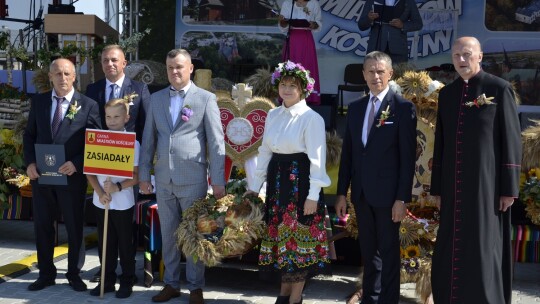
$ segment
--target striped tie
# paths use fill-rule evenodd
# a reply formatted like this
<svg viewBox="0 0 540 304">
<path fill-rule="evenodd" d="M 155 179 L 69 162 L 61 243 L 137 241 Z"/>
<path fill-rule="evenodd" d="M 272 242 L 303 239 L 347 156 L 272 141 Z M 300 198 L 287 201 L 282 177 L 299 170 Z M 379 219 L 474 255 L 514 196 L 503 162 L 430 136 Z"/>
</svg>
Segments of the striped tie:
<svg viewBox="0 0 540 304">
<path fill-rule="evenodd" d="M 368 137 L 374 121 L 375 113 L 375 107 L 377 99 L 377 97 L 375 96 L 373 96 L 370 101 L 370 107 L 371 105 L 370 111 L 368 116 L 367 133 L 367 137 Z"/>
<path fill-rule="evenodd" d="M 63 119 L 62 110 L 62 104 L 65 99 L 64 97 L 58 97 L 54 96 L 57 102 L 57 104 L 52 123 L 51 128 L 52 126 L 52 133 L 53 137 L 56 136 L 60 126 Z"/>
</svg>

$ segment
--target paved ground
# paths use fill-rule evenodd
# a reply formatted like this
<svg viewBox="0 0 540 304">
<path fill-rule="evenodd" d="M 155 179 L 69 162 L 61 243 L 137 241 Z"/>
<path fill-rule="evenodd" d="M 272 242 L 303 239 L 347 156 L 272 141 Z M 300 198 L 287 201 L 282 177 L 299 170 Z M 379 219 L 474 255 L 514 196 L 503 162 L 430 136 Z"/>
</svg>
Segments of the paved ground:
<svg viewBox="0 0 540 304">
<path fill-rule="evenodd" d="M 151 303 L 151 297 L 161 289 L 162 283 L 156 281 L 152 287 L 147 288 L 139 284 L 134 288 L 134 292 L 130 298 L 123 300 L 116 299 L 112 293 L 106 294 L 104 299 L 90 296 L 87 292 L 79 293 L 72 291 L 63 275 L 67 266 L 67 259 L 62 256 L 66 249 L 60 246 L 57 251 L 60 256 L 56 263 L 59 274 L 55 285 L 38 292 L 29 292 L 26 287 L 37 278 L 38 272 L 30 266 L 35 260 L 33 229 L 33 223 L 24 221 L 0 221 L 0 279 L 5 280 L 0 285 L 0 304 L 9 303 L 104 303 Z M 278 292 L 278 286 L 272 286 L 259 280 L 255 266 L 251 262 L 234 260 L 226 263 L 219 267 L 207 269 L 207 286 L 204 294 L 208 304 L 245 303 L 273 303 Z M 335 265 L 334 276 L 314 279 L 306 286 L 304 303 L 344 303 L 346 296 L 355 290 L 356 278 L 359 270 L 357 266 Z M 540 264 L 523 264 L 517 263 L 516 267 L 513 297 L 513 303 L 540 304 Z M 87 282 L 98 268 L 97 248 L 89 248 L 86 253 L 86 262 L 81 276 L 91 289 L 97 284 Z M 401 284 L 401 303 L 410 304 L 416 303 L 414 293 L 414 284 Z M 141 251 L 137 255 L 137 274 L 141 283 L 143 272 Z M 187 303 L 189 292 L 182 288 L 182 297 L 169 303 Z M 86 227 L 85 234 L 90 237 L 95 234 L 95 227 Z M 59 238 L 60 243 L 65 243 L 67 238 L 61 226 Z"/>
</svg>

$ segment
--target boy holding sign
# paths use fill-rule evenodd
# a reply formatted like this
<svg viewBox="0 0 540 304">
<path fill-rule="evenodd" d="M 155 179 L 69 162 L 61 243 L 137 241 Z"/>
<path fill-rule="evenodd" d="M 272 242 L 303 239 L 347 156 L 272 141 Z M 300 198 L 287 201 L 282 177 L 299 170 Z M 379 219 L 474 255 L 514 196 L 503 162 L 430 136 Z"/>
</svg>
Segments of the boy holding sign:
<svg viewBox="0 0 540 304">
<path fill-rule="evenodd" d="M 122 273 L 120 280 L 120 286 L 116 294 L 116 298 L 128 298 L 132 292 L 133 281 L 135 274 L 135 262 L 133 258 L 132 231 L 132 225 L 135 199 L 132 186 L 138 184 L 138 160 L 140 145 L 136 140 L 133 161 L 133 178 L 114 177 L 103 175 L 87 175 L 87 179 L 94 189 L 93 203 L 96 208 L 98 233 L 98 243 L 100 252 L 102 252 L 105 238 L 106 255 L 102 262 L 105 273 L 104 279 L 89 293 L 94 296 L 99 296 L 103 285 L 103 293 L 115 291 L 117 260 L 119 256 Z M 129 119 L 129 99 L 115 99 L 108 102 L 105 106 L 105 120 L 109 131 L 116 131 L 125 132 L 125 125 Z M 113 157 L 111 161 L 111 169 L 116 168 Z"/>
</svg>

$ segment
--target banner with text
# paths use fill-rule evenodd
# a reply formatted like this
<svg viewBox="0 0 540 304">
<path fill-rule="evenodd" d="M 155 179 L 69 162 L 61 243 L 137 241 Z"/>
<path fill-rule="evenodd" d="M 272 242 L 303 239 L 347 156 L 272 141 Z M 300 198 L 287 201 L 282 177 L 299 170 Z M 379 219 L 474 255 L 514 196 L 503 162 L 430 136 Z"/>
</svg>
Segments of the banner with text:
<svg viewBox="0 0 540 304">
<path fill-rule="evenodd" d="M 483 65 L 486 71 L 513 82 L 520 95 L 523 104 L 540 104 L 540 40 L 537 35 L 540 30 L 540 11 L 538 7 L 539 0 L 466 0 L 415 0 L 424 24 L 422 31 L 408 33 L 409 61 L 418 69 L 436 70 L 439 66 L 445 72 L 452 62 L 450 54 L 451 46 L 457 36 L 475 36 L 481 41 L 484 53 Z M 277 28 L 277 19 L 284 0 L 249 1 L 243 0 L 198 1 L 186 0 L 177 0 L 176 13 L 176 46 L 186 49 L 206 68 L 212 70 L 214 78 L 225 78 L 235 83 L 242 82 L 259 68 L 273 67 L 280 61 L 285 34 Z M 342 83 L 345 66 L 351 63 L 362 63 L 366 52 L 370 31 L 359 31 L 357 23 L 365 5 L 365 0 L 318 0 L 322 13 L 322 27 L 313 33 L 318 58 L 321 93 L 336 94 L 338 85 Z M 441 75 L 448 79 L 439 79 L 446 83 L 454 77 L 454 73 Z"/>
</svg>

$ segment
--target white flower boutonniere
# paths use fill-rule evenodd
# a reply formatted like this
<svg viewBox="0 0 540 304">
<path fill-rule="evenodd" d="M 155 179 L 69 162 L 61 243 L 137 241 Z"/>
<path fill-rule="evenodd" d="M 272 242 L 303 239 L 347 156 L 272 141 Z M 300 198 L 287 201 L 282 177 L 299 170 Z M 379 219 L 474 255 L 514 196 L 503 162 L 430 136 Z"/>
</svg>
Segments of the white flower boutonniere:
<svg viewBox="0 0 540 304">
<path fill-rule="evenodd" d="M 71 120 L 73 120 L 75 116 L 81 108 L 81 106 L 79 106 L 77 100 L 75 100 L 72 105 L 71 103 L 68 110 L 68 112 L 65 116 Z"/>
<path fill-rule="evenodd" d="M 378 127 L 385 125 L 386 121 L 390 116 L 391 113 L 390 112 L 389 106 L 388 104 L 386 110 L 382 111 L 379 120 L 378 118 L 379 123 L 375 126 Z"/>
<path fill-rule="evenodd" d="M 486 105 L 490 105 L 495 104 L 492 100 L 495 98 L 493 97 L 487 97 L 485 96 L 487 95 L 483 94 L 481 95 L 472 101 L 468 102 L 465 103 L 465 106 L 470 107 L 476 106 L 478 108 L 481 106 Z"/>
</svg>

